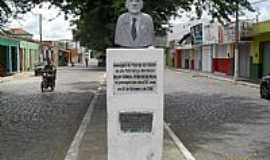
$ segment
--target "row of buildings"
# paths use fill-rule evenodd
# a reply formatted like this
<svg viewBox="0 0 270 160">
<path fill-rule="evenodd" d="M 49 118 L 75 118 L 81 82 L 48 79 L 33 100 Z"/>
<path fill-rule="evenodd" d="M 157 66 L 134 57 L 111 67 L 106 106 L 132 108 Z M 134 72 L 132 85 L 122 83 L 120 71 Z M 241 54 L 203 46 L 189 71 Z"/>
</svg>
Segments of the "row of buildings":
<svg viewBox="0 0 270 160">
<path fill-rule="evenodd" d="M 235 48 L 236 44 L 235 37 L 235 23 L 230 23 L 225 25 L 221 25 L 218 23 L 212 23 L 201 20 L 199 21 L 192 21 L 188 23 L 178 25 L 174 27 L 172 33 L 170 33 L 168 38 L 170 50 L 167 55 L 167 63 L 173 67 L 180 68 L 225 75 L 226 76 L 233 76 L 235 71 L 235 58 Z M 263 75 L 270 74 L 270 21 L 255 23 L 248 21 L 240 21 L 239 26 L 239 37 L 240 41 L 238 47 L 239 54 L 238 63 L 239 78 L 242 79 L 254 81 L 259 81 Z"/>
<path fill-rule="evenodd" d="M 47 63 L 48 61 L 52 62 L 55 66 L 63 66 L 68 65 L 74 63 L 78 63 L 83 62 L 85 52 L 89 52 L 84 48 L 79 46 L 79 44 L 70 40 L 52 41 L 44 41 L 40 42 L 32 39 L 33 35 L 19 28 L 15 28 L 7 31 L 0 32 L 0 76 L 6 76 L 14 73 L 28 71 L 32 70 L 36 64 L 43 63 Z"/>
</svg>

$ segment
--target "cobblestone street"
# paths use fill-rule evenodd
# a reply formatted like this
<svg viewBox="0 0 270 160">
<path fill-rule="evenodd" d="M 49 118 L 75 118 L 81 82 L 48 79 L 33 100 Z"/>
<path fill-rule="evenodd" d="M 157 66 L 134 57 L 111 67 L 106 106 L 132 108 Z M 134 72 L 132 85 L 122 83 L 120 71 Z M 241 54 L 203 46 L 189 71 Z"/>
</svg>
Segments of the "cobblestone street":
<svg viewBox="0 0 270 160">
<path fill-rule="evenodd" d="M 266 100 L 260 99 L 258 89 L 233 84 L 229 82 L 207 79 L 206 77 L 193 75 L 192 73 L 184 73 L 166 70 L 165 75 L 165 119 L 179 138 L 195 157 L 198 160 L 270 160 L 270 102 Z M 63 68 L 58 70 L 56 89 L 54 92 L 49 92 L 41 93 L 40 88 L 40 77 L 33 77 L 23 80 L 14 80 L 0 84 L 0 160 L 59 160 L 63 159 L 86 111 L 93 95 L 103 78 L 104 70 L 91 69 L 69 68 Z"/>
<path fill-rule="evenodd" d="M 165 110 L 165 118 L 176 134 L 184 144 L 198 160 L 270 160 L 270 102 L 259 98 L 259 90 L 245 86 L 237 85 L 227 82 L 208 79 L 205 77 L 199 77 L 195 76 L 191 73 L 182 73 L 167 70 L 165 76 L 166 105 Z"/>
<path fill-rule="evenodd" d="M 93 96 L 93 92 L 97 89 L 103 77 L 104 71 L 92 69 L 68 68 L 58 69 L 56 88 L 54 92 L 49 92 L 41 93 L 40 88 L 41 77 L 33 77 L 23 80 L 14 80 L 0 84 L 0 160 L 59 160 L 63 159 L 72 140 Z"/>
</svg>

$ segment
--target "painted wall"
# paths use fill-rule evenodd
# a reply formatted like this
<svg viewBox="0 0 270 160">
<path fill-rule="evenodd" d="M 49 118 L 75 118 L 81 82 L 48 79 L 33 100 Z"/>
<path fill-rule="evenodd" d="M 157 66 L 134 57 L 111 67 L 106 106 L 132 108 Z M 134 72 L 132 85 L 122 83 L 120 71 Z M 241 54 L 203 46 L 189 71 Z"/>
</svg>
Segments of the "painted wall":
<svg viewBox="0 0 270 160">
<path fill-rule="evenodd" d="M 22 70 L 31 70 L 33 68 L 34 64 L 38 63 L 39 59 L 39 49 L 40 45 L 37 43 L 30 42 L 26 41 L 20 41 L 20 52 L 23 52 L 20 54 L 24 56 L 23 57 L 21 61 L 22 62 L 24 63 L 20 65 L 24 67 L 20 67 L 24 69 Z"/>
<path fill-rule="evenodd" d="M 209 24 L 204 24 L 203 31 L 203 43 L 204 45 L 217 44 L 219 41 L 219 27 L 217 23 L 207 23 Z"/>
<path fill-rule="evenodd" d="M 256 25 L 254 28 L 255 33 L 256 35 L 265 33 L 270 32 L 270 20 L 268 21 L 261 22 L 257 24 Z"/>
<path fill-rule="evenodd" d="M 221 45 L 217 45 L 216 53 L 214 54 L 213 63 L 213 71 L 216 72 L 224 73 L 228 75 L 232 75 L 233 73 L 233 50 L 234 48 L 232 44 L 223 44 Z"/>
</svg>

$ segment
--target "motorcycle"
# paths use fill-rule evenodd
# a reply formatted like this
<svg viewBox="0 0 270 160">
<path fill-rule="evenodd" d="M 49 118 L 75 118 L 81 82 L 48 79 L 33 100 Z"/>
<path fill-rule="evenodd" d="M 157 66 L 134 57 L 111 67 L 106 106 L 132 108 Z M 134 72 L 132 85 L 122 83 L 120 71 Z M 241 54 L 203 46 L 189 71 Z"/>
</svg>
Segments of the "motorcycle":
<svg viewBox="0 0 270 160">
<path fill-rule="evenodd" d="M 42 78 L 41 87 L 41 91 L 44 92 L 44 90 L 49 88 L 50 86 L 51 91 L 54 91 L 55 87 L 56 73 L 56 69 L 52 68 L 54 67 L 48 66 L 50 67 L 46 66 L 48 67 L 44 66 L 46 67 L 42 70 Z"/>
</svg>

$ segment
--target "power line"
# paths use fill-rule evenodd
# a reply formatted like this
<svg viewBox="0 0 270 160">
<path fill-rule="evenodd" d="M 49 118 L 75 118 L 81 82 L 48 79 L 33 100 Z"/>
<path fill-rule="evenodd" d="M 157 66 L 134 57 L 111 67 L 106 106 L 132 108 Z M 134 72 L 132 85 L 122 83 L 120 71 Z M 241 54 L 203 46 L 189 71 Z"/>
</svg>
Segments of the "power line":
<svg viewBox="0 0 270 160">
<path fill-rule="evenodd" d="M 257 0 L 259 1 L 251 2 L 251 4 L 255 4 L 262 3 L 270 0 Z"/>
</svg>

